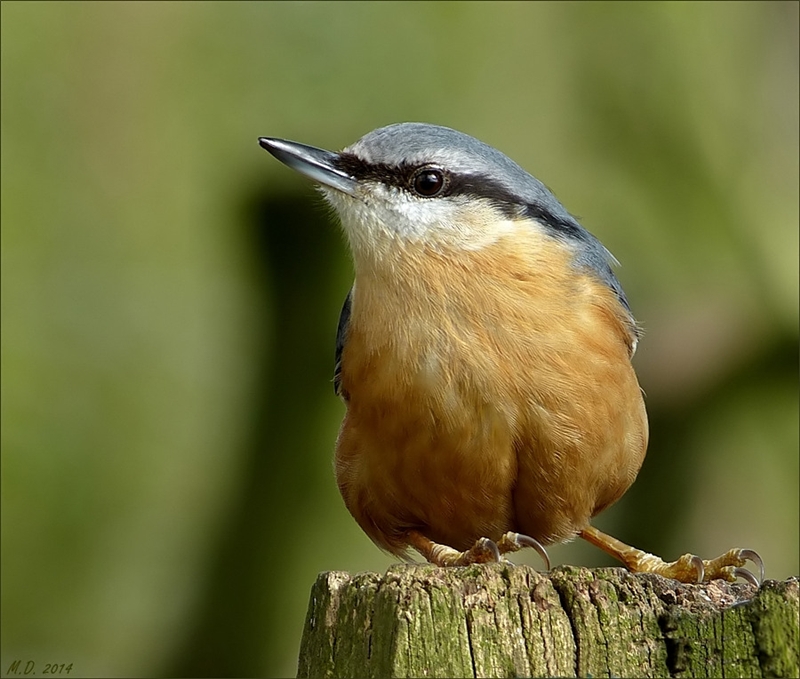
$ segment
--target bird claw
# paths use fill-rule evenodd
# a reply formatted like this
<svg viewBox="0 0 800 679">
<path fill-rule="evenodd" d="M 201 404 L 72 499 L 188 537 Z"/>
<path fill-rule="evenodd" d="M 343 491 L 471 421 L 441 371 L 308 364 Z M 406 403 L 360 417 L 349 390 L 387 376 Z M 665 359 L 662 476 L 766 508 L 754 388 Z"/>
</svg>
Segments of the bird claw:
<svg viewBox="0 0 800 679">
<path fill-rule="evenodd" d="M 479 538 L 470 549 L 461 553 L 455 553 L 447 559 L 447 565 L 467 565 L 477 563 L 510 563 L 502 556 L 510 552 L 514 552 L 527 547 L 533 548 L 542 558 L 548 571 L 550 568 L 550 560 L 543 546 L 536 540 L 529 536 L 512 532 L 507 532 L 496 542 L 486 537 Z"/>
<path fill-rule="evenodd" d="M 739 550 L 739 557 L 745 561 L 750 561 L 759 569 L 759 577 L 754 583 L 757 587 L 764 580 L 765 574 L 764 564 L 763 561 L 758 553 L 749 549 Z M 743 571 L 749 575 L 753 575 L 745 569 L 737 568 L 736 570 L 738 576 L 752 582 L 748 577 L 743 575 L 738 571 Z"/>
<path fill-rule="evenodd" d="M 695 582 L 699 584 L 704 581 L 705 573 L 705 568 L 703 560 L 698 556 L 692 554 L 690 561 L 696 572 L 697 576 Z"/>
<path fill-rule="evenodd" d="M 762 559 L 755 551 L 747 549 L 733 549 L 728 552 L 714 559 L 704 560 L 695 555 L 685 554 L 675 562 L 667 564 L 662 562 L 654 567 L 651 571 L 685 582 L 706 583 L 719 579 L 734 582 L 739 577 L 758 587 L 764 577 L 764 568 Z M 759 572 L 758 577 L 750 571 L 742 567 L 750 560 L 757 568 Z M 641 570 L 651 570 L 647 566 Z"/>
<path fill-rule="evenodd" d="M 540 556 L 544 562 L 546 571 L 549 571 L 551 567 L 549 557 L 544 547 L 536 539 L 526 535 L 514 532 L 508 532 L 499 540 L 498 545 L 501 553 L 515 552 L 525 547 L 533 548 Z"/>
<path fill-rule="evenodd" d="M 416 530 L 409 530 L 407 534 L 409 545 L 415 549 L 431 563 L 444 567 L 465 566 L 484 563 L 503 563 L 513 565 L 502 556 L 509 552 L 515 552 L 525 547 L 530 547 L 536 550 L 545 563 L 546 569 L 550 570 L 550 560 L 543 546 L 535 538 L 517 533 L 511 532 L 506 533 L 496 542 L 486 537 L 479 538 L 468 550 L 461 552 L 449 546 L 436 543 L 426 537 Z"/>
<path fill-rule="evenodd" d="M 476 559 L 476 562 L 483 563 L 490 562 L 501 563 L 501 553 L 496 542 L 488 538 L 484 537 L 478 540 L 470 552 L 474 550 L 481 553 L 481 555 L 486 554 L 490 555 L 492 559 L 480 558 Z"/>
<path fill-rule="evenodd" d="M 551 569 L 550 559 L 543 545 L 533 538 L 529 536 L 517 533 L 514 533 L 515 540 L 520 547 L 529 547 L 534 549 L 542 559 L 545 565 L 545 570 L 548 571 Z"/>
<path fill-rule="evenodd" d="M 752 550 L 735 548 L 716 558 L 704 562 L 705 569 L 704 582 L 708 582 L 715 579 L 723 579 L 733 583 L 737 578 L 741 578 L 758 587 L 764 578 L 764 568 L 763 561 L 758 553 Z M 759 572 L 758 577 L 744 567 L 748 561 L 752 562 Z"/>
<path fill-rule="evenodd" d="M 453 567 L 484 563 L 501 562 L 501 551 L 496 543 L 490 539 L 485 537 L 478 539 L 470 549 L 460 552 L 449 546 L 436 543 L 427 538 L 420 533 L 412 530 L 408 534 L 409 543 L 426 558 L 429 562 L 442 567 Z"/>
<path fill-rule="evenodd" d="M 733 569 L 733 575 L 736 577 L 741 578 L 745 580 L 756 587 L 760 586 L 760 581 L 753 573 L 748 570 L 744 568 L 737 567 Z"/>
</svg>

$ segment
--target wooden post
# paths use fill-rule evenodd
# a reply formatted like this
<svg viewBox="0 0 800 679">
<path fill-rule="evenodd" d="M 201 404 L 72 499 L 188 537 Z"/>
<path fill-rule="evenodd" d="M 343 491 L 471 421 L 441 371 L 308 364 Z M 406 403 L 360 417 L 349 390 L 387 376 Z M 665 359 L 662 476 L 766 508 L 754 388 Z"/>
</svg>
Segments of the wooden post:
<svg viewBox="0 0 800 679">
<path fill-rule="evenodd" d="M 385 574 L 322 572 L 312 589 L 299 658 L 298 677 L 520 677 L 524 676 L 605 677 L 800 677 L 800 612 L 798 579 L 765 582 L 759 589 L 745 583 L 716 582 L 700 585 L 685 585 L 653 575 L 634 575 L 620 568 L 589 569 L 563 566 L 543 575 L 529 567 L 497 564 L 446 569 L 425 565 L 393 565 Z"/>
</svg>

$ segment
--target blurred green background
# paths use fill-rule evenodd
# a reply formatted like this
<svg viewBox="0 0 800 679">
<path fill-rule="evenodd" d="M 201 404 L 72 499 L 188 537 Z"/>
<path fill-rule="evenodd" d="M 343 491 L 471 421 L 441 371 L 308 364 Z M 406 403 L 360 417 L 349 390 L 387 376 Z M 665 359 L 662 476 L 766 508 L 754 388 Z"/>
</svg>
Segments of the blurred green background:
<svg viewBox="0 0 800 679">
<path fill-rule="evenodd" d="M 258 148 L 256 137 L 269 134 L 338 150 L 377 126 L 414 119 L 453 126 L 498 147 L 548 184 L 623 263 L 618 275 L 646 332 L 635 360 L 651 416 L 651 449 L 636 485 L 596 523 L 633 544 L 673 559 L 687 550 L 710 558 L 735 545 L 760 551 L 771 579 L 798 574 L 798 3 L 784 3 L 188 3 L 2 3 L 2 673 L 16 659 L 73 664 L 73 676 L 293 676 L 309 588 L 320 570 L 383 570 L 393 562 L 370 543 L 344 509 L 332 476 L 331 451 L 343 410 L 331 386 L 335 324 L 352 275 L 344 242 L 311 185 Z M 553 547 L 553 563 L 610 565 L 609 558 L 586 544 Z M 539 566 L 533 555 L 515 559 Z"/>
</svg>

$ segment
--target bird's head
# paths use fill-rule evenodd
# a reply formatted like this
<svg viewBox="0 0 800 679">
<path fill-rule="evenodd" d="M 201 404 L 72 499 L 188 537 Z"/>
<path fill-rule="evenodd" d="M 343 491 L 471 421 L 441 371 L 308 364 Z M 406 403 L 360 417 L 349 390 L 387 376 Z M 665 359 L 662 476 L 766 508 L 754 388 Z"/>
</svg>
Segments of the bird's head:
<svg viewBox="0 0 800 679">
<path fill-rule="evenodd" d="M 382 259 L 387 252 L 420 245 L 438 250 L 473 250 L 485 247 L 514 232 L 523 222 L 572 250 L 575 266 L 590 268 L 625 301 L 621 289 L 609 266 L 614 257 L 569 214 L 547 187 L 498 150 L 470 136 L 450 128 L 422 123 L 400 123 L 374 130 L 340 152 L 332 152 L 286 140 L 260 137 L 259 144 L 282 162 L 320 184 L 323 193 L 339 215 L 357 262 L 361 259 Z"/>
</svg>

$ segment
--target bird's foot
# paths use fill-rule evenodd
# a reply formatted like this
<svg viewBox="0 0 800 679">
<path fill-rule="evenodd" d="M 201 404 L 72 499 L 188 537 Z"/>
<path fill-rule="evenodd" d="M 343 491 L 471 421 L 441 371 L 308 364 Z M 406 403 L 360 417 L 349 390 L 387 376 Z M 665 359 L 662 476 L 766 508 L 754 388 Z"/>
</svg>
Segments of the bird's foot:
<svg viewBox="0 0 800 679">
<path fill-rule="evenodd" d="M 758 553 L 749 549 L 734 548 L 714 559 L 703 561 L 704 571 L 704 582 L 716 579 L 722 579 L 732 582 L 739 577 L 757 586 L 764 580 L 764 566 L 763 561 Z M 749 560 L 758 570 L 758 577 L 745 568 Z"/>
<path fill-rule="evenodd" d="M 756 586 L 764 579 L 764 569 L 763 562 L 758 554 L 752 550 L 735 548 L 712 560 L 704 560 L 695 555 L 685 554 L 675 561 L 668 563 L 656 556 L 631 548 L 622 560 L 632 572 L 651 572 L 686 583 L 697 583 L 720 579 L 733 582 L 741 578 Z M 758 576 L 745 568 L 747 561 L 751 561 L 758 570 Z"/>
<path fill-rule="evenodd" d="M 448 546 L 436 543 L 427 538 L 417 531 L 410 531 L 408 535 L 410 544 L 431 563 L 441 566 L 464 566 L 479 563 L 501 562 L 503 554 L 514 552 L 526 547 L 532 547 L 541 555 L 548 571 L 550 567 L 549 558 L 543 546 L 533 538 L 518 533 L 508 532 L 497 542 L 485 537 L 479 538 L 470 549 L 461 552 Z"/>
<path fill-rule="evenodd" d="M 409 544 L 431 563 L 440 566 L 450 567 L 455 566 L 464 566 L 477 563 L 501 562 L 501 554 L 497 544 L 488 538 L 481 538 L 468 550 L 461 552 L 451 547 L 434 542 L 415 530 L 408 532 Z"/>
<path fill-rule="evenodd" d="M 630 546 L 590 526 L 579 533 L 582 537 L 621 561 L 633 572 L 645 572 L 654 573 L 686 583 L 700 583 L 720 579 L 733 582 L 740 578 L 758 586 L 764 577 L 764 567 L 762 559 L 754 550 L 735 548 L 714 559 L 704 560 L 695 555 L 685 554 L 675 561 L 667 562 L 656 556 Z M 749 560 L 758 569 L 758 577 L 744 567 Z"/>
</svg>

